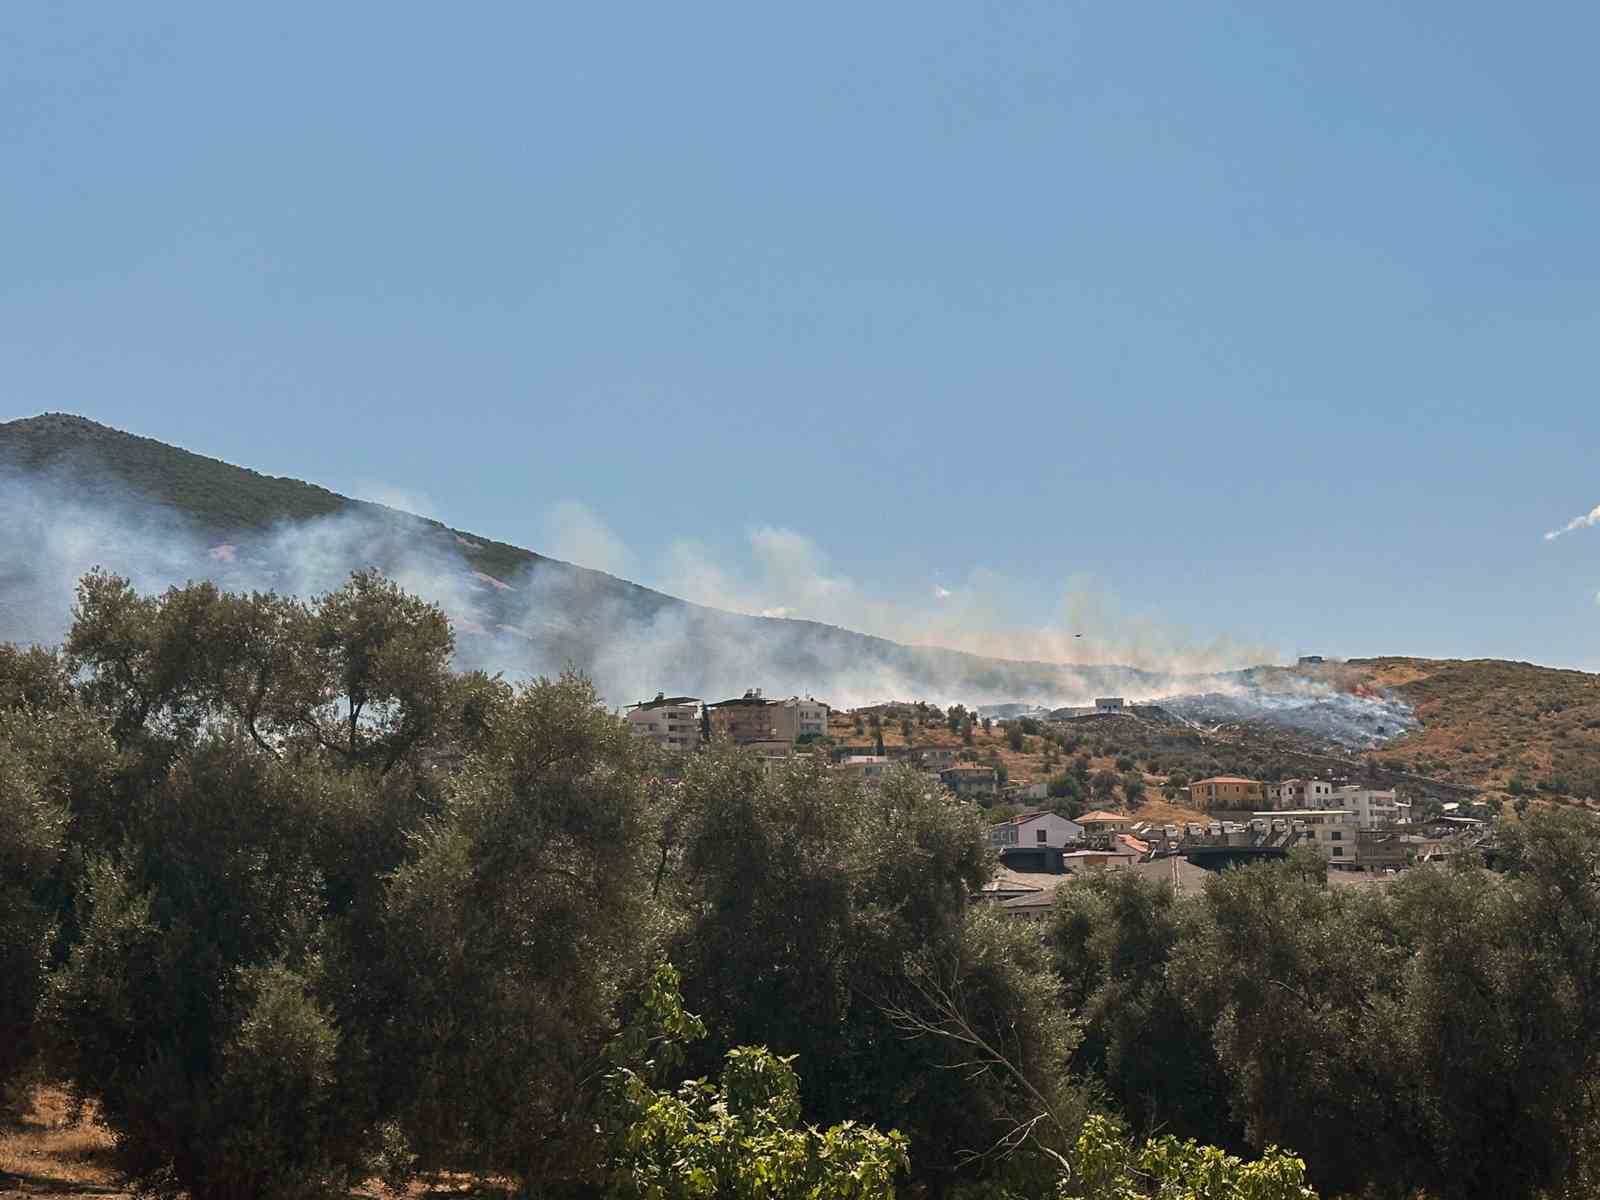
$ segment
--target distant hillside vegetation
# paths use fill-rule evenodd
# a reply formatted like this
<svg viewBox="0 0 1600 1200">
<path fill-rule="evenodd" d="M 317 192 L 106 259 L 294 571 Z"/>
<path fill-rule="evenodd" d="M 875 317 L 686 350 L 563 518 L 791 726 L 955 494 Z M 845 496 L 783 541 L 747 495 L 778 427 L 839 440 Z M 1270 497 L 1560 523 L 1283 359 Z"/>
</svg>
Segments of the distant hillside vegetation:
<svg viewBox="0 0 1600 1200">
<path fill-rule="evenodd" d="M 218 536 L 353 511 L 384 511 L 381 505 L 352 499 L 306 481 L 267 475 L 69 414 L 50 413 L 0 424 L 0 463 L 9 462 L 27 471 L 60 473 L 93 490 L 111 483 L 149 502 L 170 506 Z M 475 567 L 493 575 L 510 575 L 541 557 L 521 548 L 470 535 L 477 548 L 462 548 Z M 459 533 L 435 521 L 419 518 L 444 532 Z"/>
<path fill-rule="evenodd" d="M 1392 689 L 1412 705 L 1423 726 L 1373 753 L 1383 763 L 1515 795 L 1529 794 L 1582 799 L 1600 796 L 1600 675 L 1500 660 L 1441 660 L 1382 658 L 1352 661 L 1346 665 L 1376 686 Z"/>
<path fill-rule="evenodd" d="M 756 685 L 774 693 L 812 692 L 833 700 L 922 696 L 980 702 L 1022 699 L 1064 704 L 1097 694 L 1147 693 L 1158 676 L 1116 666 L 1074 668 L 1046 663 L 1009 661 L 935 648 L 913 647 L 815 622 L 747 616 L 694 604 L 615 577 L 290 479 L 271 477 L 71 415 L 48 414 L 0 424 L 0 469 L 9 465 L 25 479 L 64 485 L 70 498 L 121 511 L 131 503 L 180 513 L 211 539 L 239 542 L 238 559 L 243 564 L 280 527 L 343 514 L 370 515 L 381 528 L 344 569 L 373 564 L 392 570 L 382 555 L 428 545 L 448 551 L 469 594 L 471 612 L 452 611 L 469 660 L 514 671 L 554 672 L 570 665 L 589 672 L 609 700 L 623 702 L 664 690 L 720 698 Z M 281 571 L 259 584 L 225 562 L 207 563 L 204 550 L 171 581 L 210 575 L 226 586 L 289 586 L 290 573 Z M 123 570 L 116 556 L 82 563 Z M 0 640 L 20 636 L 5 624 L 0 603 Z M 28 547 L 12 547 L 26 570 Z"/>
</svg>

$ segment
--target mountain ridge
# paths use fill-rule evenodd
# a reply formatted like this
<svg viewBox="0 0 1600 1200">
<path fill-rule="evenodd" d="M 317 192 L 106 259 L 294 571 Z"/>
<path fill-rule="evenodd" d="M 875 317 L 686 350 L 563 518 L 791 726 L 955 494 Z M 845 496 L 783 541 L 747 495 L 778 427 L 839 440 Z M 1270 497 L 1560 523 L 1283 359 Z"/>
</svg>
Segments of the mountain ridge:
<svg viewBox="0 0 1600 1200">
<path fill-rule="evenodd" d="M 579 595 L 635 622 L 673 613 L 705 626 L 705 633 L 773 641 L 780 656 L 804 663 L 796 642 L 819 643 L 830 657 L 848 655 L 887 666 L 893 678 L 939 693 L 1072 699 L 1097 688 L 1149 688 L 1167 675 L 1112 664 L 1080 666 L 990 657 L 942 647 L 912 645 L 811 620 L 748 615 L 684 600 L 634 582 L 370 501 L 347 497 L 316 484 L 286 476 L 272 476 L 71 414 L 52 412 L 0 423 L 0 461 L 30 480 L 60 481 L 79 497 L 113 508 L 131 503 L 180 513 L 201 532 L 222 540 L 266 535 L 284 525 L 357 515 L 388 526 L 412 524 L 453 541 L 452 551 L 499 590 L 515 591 L 513 580 L 534 578 L 546 589 L 558 585 L 570 600 Z M 478 622 L 469 619 L 462 624 L 469 633 Z M 504 616 L 501 603 L 489 615 Z"/>
</svg>

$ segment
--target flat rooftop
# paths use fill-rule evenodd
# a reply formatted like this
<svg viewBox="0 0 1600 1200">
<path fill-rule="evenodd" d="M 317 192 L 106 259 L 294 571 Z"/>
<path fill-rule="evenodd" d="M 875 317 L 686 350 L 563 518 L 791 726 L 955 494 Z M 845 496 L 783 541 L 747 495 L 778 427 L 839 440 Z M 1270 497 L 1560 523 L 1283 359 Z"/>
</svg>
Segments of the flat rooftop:
<svg viewBox="0 0 1600 1200">
<path fill-rule="evenodd" d="M 1252 812 L 1252 818 L 1273 818 L 1341 815 L 1353 815 L 1352 810 L 1344 809 L 1304 809 L 1302 810 L 1283 810 Z"/>
</svg>

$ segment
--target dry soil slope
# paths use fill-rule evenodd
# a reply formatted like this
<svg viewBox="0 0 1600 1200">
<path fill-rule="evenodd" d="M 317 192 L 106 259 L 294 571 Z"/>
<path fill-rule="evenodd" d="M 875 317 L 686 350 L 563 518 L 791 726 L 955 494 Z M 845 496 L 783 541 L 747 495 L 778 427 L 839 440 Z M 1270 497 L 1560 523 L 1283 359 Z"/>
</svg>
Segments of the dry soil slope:
<svg viewBox="0 0 1600 1200">
<path fill-rule="evenodd" d="M 1387 744 L 1372 755 L 1385 765 L 1511 794 L 1526 792 L 1577 799 L 1600 798 L 1600 675 L 1500 660 L 1442 660 L 1384 658 L 1352 661 L 1346 667 L 1372 686 L 1392 689 L 1413 705 L 1422 727 Z"/>
</svg>

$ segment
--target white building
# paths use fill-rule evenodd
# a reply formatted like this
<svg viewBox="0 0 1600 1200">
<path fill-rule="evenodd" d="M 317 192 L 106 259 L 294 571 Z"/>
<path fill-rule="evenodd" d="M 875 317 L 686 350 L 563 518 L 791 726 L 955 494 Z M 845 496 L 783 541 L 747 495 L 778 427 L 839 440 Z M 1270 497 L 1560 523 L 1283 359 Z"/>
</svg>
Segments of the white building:
<svg viewBox="0 0 1600 1200">
<path fill-rule="evenodd" d="M 700 743 L 700 699 L 692 697 L 668 697 L 659 692 L 655 699 L 630 706 L 625 718 L 633 735 L 648 739 L 670 750 L 687 751 L 694 749 Z"/>
<path fill-rule="evenodd" d="M 797 739 L 809 735 L 820 737 L 827 736 L 830 711 L 828 705 L 809 696 L 803 699 L 797 696 L 778 703 L 783 711 L 777 715 L 777 723 L 788 735 Z"/>
<path fill-rule="evenodd" d="M 1313 846 L 1324 859 L 1334 865 L 1354 865 L 1357 858 L 1356 833 L 1357 827 L 1352 813 L 1345 809 L 1300 809 L 1253 813 L 1254 818 L 1283 820 L 1301 834 L 1302 841 Z"/>
<path fill-rule="evenodd" d="M 1022 814 L 1009 820 L 991 825 L 989 831 L 990 844 L 998 848 L 1042 846 L 1057 849 L 1082 842 L 1083 836 L 1082 826 L 1053 812 L 1034 812 Z"/>
<path fill-rule="evenodd" d="M 1336 788 L 1332 798 L 1335 804 L 1352 812 L 1357 826 L 1363 829 L 1374 829 L 1409 823 L 1411 804 L 1407 801 L 1399 800 L 1394 790 L 1369 789 L 1352 786 Z"/>
<path fill-rule="evenodd" d="M 1319 809 L 1329 806 L 1333 799 L 1334 788 L 1331 783 L 1317 779 L 1291 779 L 1267 784 L 1267 804 L 1275 810 Z"/>
</svg>

